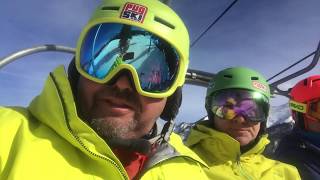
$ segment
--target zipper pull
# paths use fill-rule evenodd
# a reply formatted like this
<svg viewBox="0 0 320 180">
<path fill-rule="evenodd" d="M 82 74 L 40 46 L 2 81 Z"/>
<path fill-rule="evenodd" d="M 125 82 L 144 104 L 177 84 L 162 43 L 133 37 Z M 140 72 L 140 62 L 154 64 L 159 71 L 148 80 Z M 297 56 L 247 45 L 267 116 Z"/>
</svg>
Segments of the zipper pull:
<svg viewBox="0 0 320 180">
<path fill-rule="evenodd" d="M 236 163 L 239 164 L 240 164 L 240 154 L 237 154 L 236 159 Z"/>
</svg>

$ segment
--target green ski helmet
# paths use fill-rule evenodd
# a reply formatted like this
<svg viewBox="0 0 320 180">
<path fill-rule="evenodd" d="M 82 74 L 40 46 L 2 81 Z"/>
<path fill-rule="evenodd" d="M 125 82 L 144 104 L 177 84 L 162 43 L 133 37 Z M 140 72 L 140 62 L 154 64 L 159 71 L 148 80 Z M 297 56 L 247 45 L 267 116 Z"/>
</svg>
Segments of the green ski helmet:
<svg viewBox="0 0 320 180">
<path fill-rule="evenodd" d="M 232 68 L 228 68 L 223 70 L 219 72 L 210 80 L 206 95 L 205 106 L 206 109 L 209 117 L 213 117 L 213 113 L 211 111 L 212 95 L 213 97 L 214 93 L 222 90 L 233 89 L 242 89 L 251 91 L 258 92 L 265 96 L 269 103 L 270 97 L 270 89 L 268 84 L 265 78 L 259 73 L 255 71 L 248 68 L 242 67 L 234 67 Z"/>
</svg>

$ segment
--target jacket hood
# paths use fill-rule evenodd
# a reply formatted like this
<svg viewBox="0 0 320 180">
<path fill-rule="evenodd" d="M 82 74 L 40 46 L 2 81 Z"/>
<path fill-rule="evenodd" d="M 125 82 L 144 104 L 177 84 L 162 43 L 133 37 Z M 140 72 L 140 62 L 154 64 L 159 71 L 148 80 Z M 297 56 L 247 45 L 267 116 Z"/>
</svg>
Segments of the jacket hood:
<svg viewBox="0 0 320 180">
<path fill-rule="evenodd" d="M 75 102 L 69 82 L 63 66 L 59 66 L 52 72 L 50 74 L 46 81 L 45 85 L 42 92 L 32 101 L 28 108 L 33 116 L 37 119 L 51 128 L 58 134 L 69 142 L 83 151 L 90 154 L 88 150 L 101 156 L 103 156 L 110 153 L 113 154 L 111 150 L 107 145 L 102 138 L 101 138 L 83 121 L 78 117 Z M 117 158 L 113 160 L 118 161 Z"/>
</svg>

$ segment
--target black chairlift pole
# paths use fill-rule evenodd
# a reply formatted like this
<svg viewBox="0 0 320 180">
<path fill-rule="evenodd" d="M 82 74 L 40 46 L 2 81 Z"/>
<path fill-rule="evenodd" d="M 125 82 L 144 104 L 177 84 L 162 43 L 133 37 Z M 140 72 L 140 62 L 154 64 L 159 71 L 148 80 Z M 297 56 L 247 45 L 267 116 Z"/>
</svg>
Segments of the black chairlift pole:
<svg viewBox="0 0 320 180">
<path fill-rule="evenodd" d="M 273 76 L 268 79 L 267 81 L 270 81 L 281 74 L 290 69 L 296 65 L 302 62 L 308 58 L 314 55 L 316 51 L 315 51 L 311 53 L 306 56 L 293 64 L 289 66 Z"/>
<path fill-rule="evenodd" d="M 271 90 L 272 93 L 282 95 L 288 97 L 289 97 L 289 89 L 285 91 L 279 89 L 278 86 L 279 85 L 292 79 L 310 71 L 312 69 L 318 64 L 320 56 L 320 40 L 317 47 L 317 49 L 315 52 L 312 62 L 306 67 L 289 75 L 274 82 L 270 84 Z"/>
</svg>

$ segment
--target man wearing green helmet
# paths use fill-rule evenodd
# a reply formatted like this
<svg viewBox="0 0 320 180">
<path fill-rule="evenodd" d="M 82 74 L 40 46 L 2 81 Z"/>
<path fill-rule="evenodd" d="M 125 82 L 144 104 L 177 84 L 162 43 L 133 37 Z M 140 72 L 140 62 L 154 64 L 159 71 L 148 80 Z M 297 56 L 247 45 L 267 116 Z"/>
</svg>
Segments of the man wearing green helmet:
<svg viewBox="0 0 320 180">
<path fill-rule="evenodd" d="M 171 133 L 172 125 L 181 103 L 181 88 L 184 83 L 188 65 L 189 47 L 189 39 L 188 32 L 182 21 L 173 10 L 156 0 L 105 0 L 97 9 L 81 33 L 77 46 L 75 59 L 70 63 L 67 74 L 62 66 L 50 73 L 43 90 L 26 108 L 20 107 L 0 107 L 0 179 L 33 179 L 97 179 L 123 180 L 130 179 L 206 179 L 206 175 L 202 167 L 207 165 L 193 152 L 184 146 L 178 135 Z M 160 133 L 157 132 L 156 120 L 160 117 L 167 122 Z"/>
<path fill-rule="evenodd" d="M 234 67 L 225 69 L 217 73 L 210 82 L 207 91 L 205 103 L 205 107 L 207 111 L 209 120 L 197 123 L 191 130 L 185 143 L 208 164 L 210 170 L 204 169 L 210 179 L 301 179 L 295 167 L 280 162 L 265 158 L 261 153 L 263 152 L 265 147 L 269 142 L 265 131 L 269 108 L 270 90 L 265 78 L 258 73 L 250 69 L 242 67 Z"/>
</svg>

